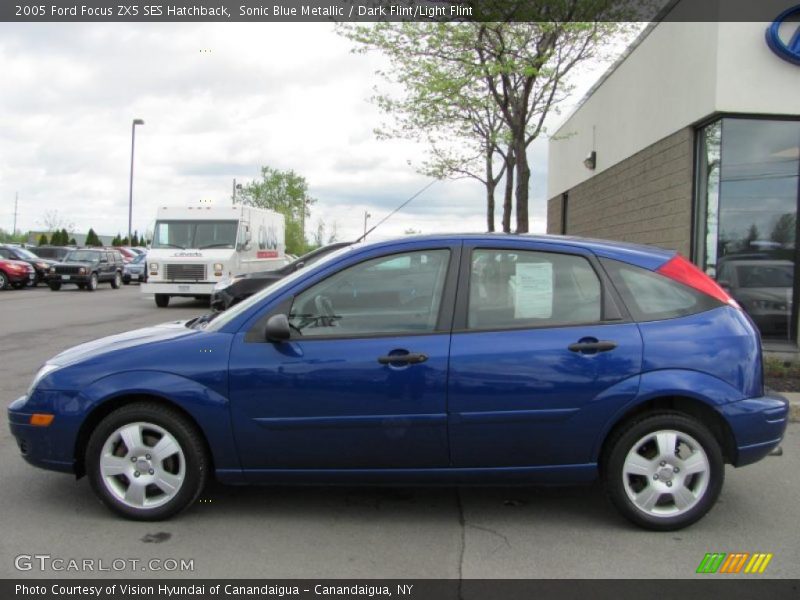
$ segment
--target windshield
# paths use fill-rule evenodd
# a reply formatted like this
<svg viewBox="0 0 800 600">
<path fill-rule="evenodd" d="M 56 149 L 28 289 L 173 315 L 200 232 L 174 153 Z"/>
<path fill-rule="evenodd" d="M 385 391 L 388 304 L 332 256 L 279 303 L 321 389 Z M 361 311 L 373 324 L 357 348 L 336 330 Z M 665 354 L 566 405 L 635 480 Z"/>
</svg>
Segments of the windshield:
<svg viewBox="0 0 800 600">
<path fill-rule="evenodd" d="M 31 259 L 35 260 L 40 258 L 31 252 L 24 248 L 15 248 L 15 252 L 20 256 L 26 259 Z"/>
<path fill-rule="evenodd" d="M 271 294 L 294 283 L 298 278 L 306 276 L 310 271 L 307 269 L 299 269 L 293 273 L 273 283 L 262 290 L 225 311 L 208 323 L 206 329 L 210 331 L 217 331 L 232 320 L 258 303 Z M 345 247 L 326 255 L 317 260 L 314 265 L 315 270 L 334 260 L 352 250 L 353 246 L 345 246 Z"/>
<path fill-rule="evenodd" d="M 76 251 L 72 251 L 67 254 L 64 259 L 65 262 L 88 262 L 99 261 L 100 257 L 99 253 L 95 251 L 85 250 L 78 250 Z"/>
<path fill-rule="evenodd" d="M 215 221 L 208 220 L 200 221 L 178 220 L 157 221 L 151 248 L 203 249 L 208 248 L 235 248 L 238 228 L 238 221 L 233 220 Z"/>
<path fill-rule="evenodd" d="M 146 260 L 146 255 L 144 254 L 139 254 L 128 264 L 137 264 L 142 262 Z"/>
<path fill-rule="evenodd" d="M 782 265 L 772 266 L 753 265 L 749 266 L 740 266 L 737 268 L 740 287 L 749 288 L 792 287 L 793 283 L 793 265 Z"/>
</svg>

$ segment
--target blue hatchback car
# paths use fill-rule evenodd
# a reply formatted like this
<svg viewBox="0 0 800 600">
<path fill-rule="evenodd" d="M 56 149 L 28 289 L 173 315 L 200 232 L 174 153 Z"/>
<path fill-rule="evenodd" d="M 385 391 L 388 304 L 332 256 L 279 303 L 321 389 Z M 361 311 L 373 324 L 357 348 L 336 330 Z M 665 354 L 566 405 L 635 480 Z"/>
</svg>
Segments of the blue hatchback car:
<svg viewBox="0 0 800 600">
<path fill-rule="evenodd" d="M 725 462 L 739 467 L 762 459 L 780 444 L 789 417 L 787 400 L 764 392 L 760 338 L 750 319 L 722 289 L 678 253 L 649 247 L 566 237 L 478 234 L 427 236 L 346 247 L 281 280 L 222 314 L 128 332 L 78 346 L 46 362 L 25 394 L 9 407 L 10 426 L 24 458 L 35 466 L 87 476 L 100 500 L 122 516 L 144 520 L 164 519 L 193 504 L 209 478 L 235 484 L 579 484 L 601 478 L 612 502 L 629 520 L 648 529 L 673 530 L 695 522 L 713 506 L 722 488 Z"/>
</svg>

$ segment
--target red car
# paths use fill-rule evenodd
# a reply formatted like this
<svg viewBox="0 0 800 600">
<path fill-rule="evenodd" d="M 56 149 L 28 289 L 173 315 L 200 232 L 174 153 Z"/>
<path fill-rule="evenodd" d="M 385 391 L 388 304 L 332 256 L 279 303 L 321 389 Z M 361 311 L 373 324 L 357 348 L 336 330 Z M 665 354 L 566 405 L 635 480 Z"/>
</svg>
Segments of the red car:
<svg viewBox="0 0 800 600">
<path fill-rule="evenodd" d="M 25 262 L 16 260 L 0 259 L 0 290 L 5 289 L 10 285 L 16 288 L 21 288 L 34 282 L 36 276 L 35 271 L 32 266 Z"/>
<path fill-rule="evenodd" d="M 124 263 L 129 263 L 139 255 L 128 248 L 119 247 L 106 248 L 110 250 L 112 249 L 118 251 L 122 255 Z"/>
</svg>

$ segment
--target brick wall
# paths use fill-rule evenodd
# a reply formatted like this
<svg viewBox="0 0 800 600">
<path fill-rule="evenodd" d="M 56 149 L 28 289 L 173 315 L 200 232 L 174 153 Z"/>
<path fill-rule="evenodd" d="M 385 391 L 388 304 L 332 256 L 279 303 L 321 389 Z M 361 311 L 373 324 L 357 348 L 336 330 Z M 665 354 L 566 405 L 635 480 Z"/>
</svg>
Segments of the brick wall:
<svg viewBox="0 0 800 600">
<path fill-rule="evenodd" d="M 677 250 L 689 257 L 691 248 L 693 155 L 694 134 L 692 128 L 685 128 L 569 190 L 567 234 L 650 244 Z M 562 219 L 561 215 L 562 197 L 560 195 L 548 201 L 547 232 L 556 234 L 561 233 Z"/>
</svg>

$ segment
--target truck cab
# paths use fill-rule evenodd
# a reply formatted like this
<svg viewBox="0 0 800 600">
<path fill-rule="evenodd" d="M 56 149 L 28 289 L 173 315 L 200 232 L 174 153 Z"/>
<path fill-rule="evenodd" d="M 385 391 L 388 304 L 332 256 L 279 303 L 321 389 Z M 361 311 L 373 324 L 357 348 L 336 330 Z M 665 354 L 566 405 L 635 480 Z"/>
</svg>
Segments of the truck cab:
<svg viewBox="0 0 800 600">
<path fill-rule="evenodd" d="M 163 206 L 158 209 L 151 247 L 147 254 L 147 283 L 141 286 L 142 293 L 154 294 L 156 306 L 167 307 L 171 297 L 210 298 L 216 283 L 234 274 L 279 268 L 285 264 L 284 217 L 273 211 L 239 204 L 220 206 L 202 204 L 195 206 Z"/>
</svg>

